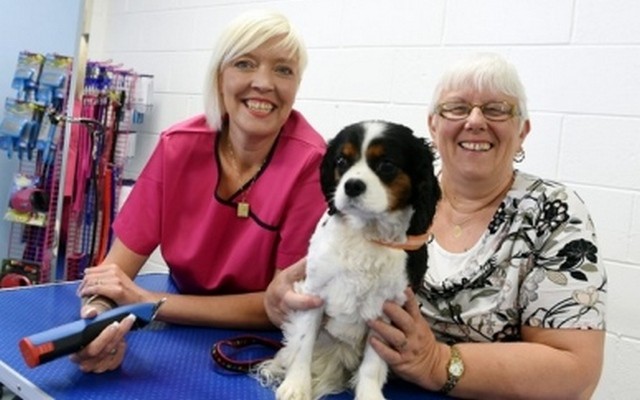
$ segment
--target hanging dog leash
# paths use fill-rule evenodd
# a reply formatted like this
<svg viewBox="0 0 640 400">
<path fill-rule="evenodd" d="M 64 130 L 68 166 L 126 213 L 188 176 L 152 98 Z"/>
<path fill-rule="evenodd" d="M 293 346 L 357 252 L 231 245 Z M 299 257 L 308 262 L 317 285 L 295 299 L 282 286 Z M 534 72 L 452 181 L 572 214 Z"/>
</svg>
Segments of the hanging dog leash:
<svg viewBox="0 0 640 400">
<path fill-rule="evenodd" d="M 281 341 L 255 335 L 242 335 L 227 339 L 221 340 L 214 343 L 211 350 L 211 356 L 215 363 L 226 370 L 238 373 L 248 373 L 256 366 L 262 362 L 272 358 L 273 354 L 267 356 L 254 358 L 238 357 L 243 351 L 252 349 L 261 348 L 260 353 L 263 353 L 266 348 L 269 352 L 274 353 L 282 347 Z"/>
</svg>

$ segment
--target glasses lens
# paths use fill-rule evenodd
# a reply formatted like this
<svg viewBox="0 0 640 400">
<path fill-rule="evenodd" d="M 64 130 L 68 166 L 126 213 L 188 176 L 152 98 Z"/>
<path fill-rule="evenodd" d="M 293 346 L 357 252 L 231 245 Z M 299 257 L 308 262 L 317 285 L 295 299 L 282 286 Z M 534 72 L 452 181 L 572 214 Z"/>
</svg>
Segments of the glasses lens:
<svg viewBox="0 0 640 400">
<path fill-rule="evenodd" d="M 482 106 L 481 107 L 483 114 L 487 119 L 495 121 L 502 121 L 510 118 L 513 114 L 514 106 L 511 105 L 505 102 L 491 102 L 493 103 L 488 103 Z"/>
<path fill-rule="evenodd" d="M 444 103 L 439 106 L 439 114 L 443 117 L 447 119 L 454 120 L 460 120 L 466 118 L 470 113 L 472 108 L 470 104 L 464 103 L 453 102 L 451 103 Z"/>
</svg>

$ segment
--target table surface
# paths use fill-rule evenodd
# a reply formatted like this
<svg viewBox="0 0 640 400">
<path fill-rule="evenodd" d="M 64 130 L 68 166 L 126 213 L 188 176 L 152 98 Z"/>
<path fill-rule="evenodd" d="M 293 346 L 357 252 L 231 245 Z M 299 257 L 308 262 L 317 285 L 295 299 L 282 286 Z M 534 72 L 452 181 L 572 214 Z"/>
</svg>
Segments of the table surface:
<svg viewBox="0 0 640 400">
<path fill-rule="evenodd" d="M 174 325 L 155 322 L 141 330 L 130 332 L 127 337 L 127 354 L 120 369 L 102 374 L 84 374 L 66 356 L 31 369 L 26 365 L 18 348 L 18 342 L 24 337 L 78 319 L 79 299 L 76 295 L 78 281 L 0 290 L 0 381 L 22 399 L 110 399 L 219 399 L 248 400 L 275 399 L 272 390 L 262 387 L 252 376 L 227 372 L 214 364 L 210 356 L 211 347 L 217 341 L 248 333 L 279 339 L 281 334 L 276 331 L 242 331 Z M 434 399 L 445 398 L 440 395 L 424 391 L 408 383 L 391 379 L 383 392 L 388 399 Z M 155 291 L 176 292 L 167 274 L 140 275 L 135 281 L 142 286 Z M 243 356 L 256 357 L 263 354 L 265 350 L 251 349 L 243 352 Z M 351 392 L 345 392 L 326 398 L 334 400 L 354 398 Z"/>
</svg>

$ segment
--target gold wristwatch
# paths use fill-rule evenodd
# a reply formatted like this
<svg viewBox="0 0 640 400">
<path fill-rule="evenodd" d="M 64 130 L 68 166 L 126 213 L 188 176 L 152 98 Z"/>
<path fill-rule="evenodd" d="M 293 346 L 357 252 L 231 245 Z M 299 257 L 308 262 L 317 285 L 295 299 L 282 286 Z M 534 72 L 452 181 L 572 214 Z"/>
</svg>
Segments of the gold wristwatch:
<svg viewBox="0 0 640 400">
<path fill-rule="evenodd" d="M 451 357 L 447 366 L 447 380 L 444 385 L 440 390 L 440 393 L 447 394 L 454 388 L 462 376 L 464 372 L 464 364 L 459 351 L 457 347 L 454 345 L 450 347 L 451 351 Z"/>
</svg>

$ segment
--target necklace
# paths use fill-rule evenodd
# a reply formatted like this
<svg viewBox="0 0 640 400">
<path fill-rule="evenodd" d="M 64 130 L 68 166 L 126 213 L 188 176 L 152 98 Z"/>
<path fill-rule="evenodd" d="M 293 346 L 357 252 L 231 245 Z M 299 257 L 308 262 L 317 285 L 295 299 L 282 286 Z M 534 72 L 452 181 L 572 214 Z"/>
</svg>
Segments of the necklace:
<svg viewBox="0 0 640 400">
<path fill-rule="evenodd" d="M 451 221 L 452 227 L 452 236 L 457 239 L 462 236 L 465 225 L 475 217 L 476 217 L 483 211 L 490 208 L 498 199 L 504 197 L 504 196 L 512 186 L 514 179 L 513 174 L 508 185 L 487 202 L 473 211 L 464 213 L 463 214 L 471 214 L 461 221 L 456 223 L 456 222 Z M 442 190 L 444 197 L 450 205 L 451 209 L 462 215 L 464 212 L 457 210 L 453 203 L 452 198 L 450 197 L 445 189 L 444 185 L 442 185 Z"/>
<path fill-rule="evenodd" d="M 453 223 L 452 234 L 455 238 L 459 238 L 462 235 L 463 231 L 463 226 L 474 217 L 472 216 L 474 215 L 470 216 L 466 219 L 459 223 Z"/>
<path fill-rule="evenodd" d="M 240 218 L 248 218 L 250 214 L 250 205 L 247 198 L 265 163 L 266 157 L 261 163 L 257 170 L 248 181 L 244 182 L 240 170 L 230 139 L 227 136 L 227 151 L 236 176 L 236 180 L 238 183 L 238 188 L 235 192 L 242 191 L 242 196 L 236 205 L 236 215 Z"/>
</svg>

